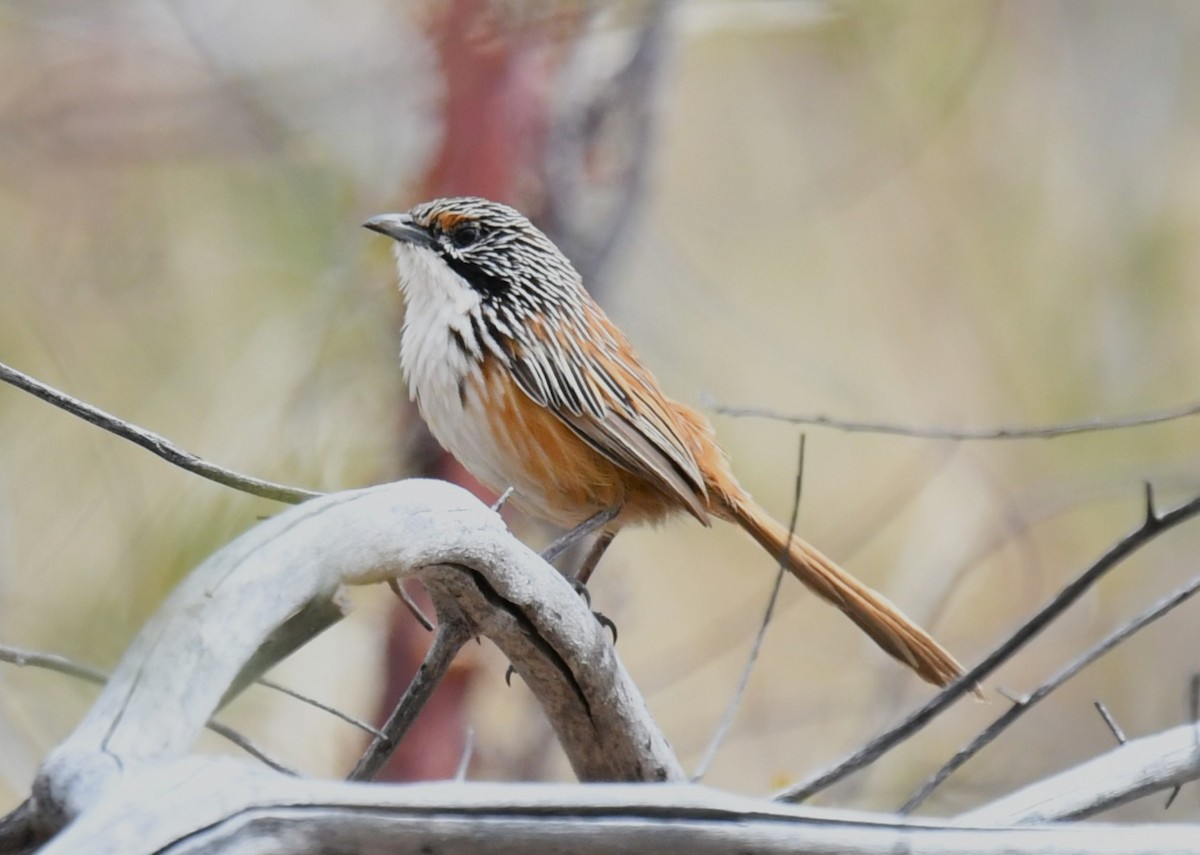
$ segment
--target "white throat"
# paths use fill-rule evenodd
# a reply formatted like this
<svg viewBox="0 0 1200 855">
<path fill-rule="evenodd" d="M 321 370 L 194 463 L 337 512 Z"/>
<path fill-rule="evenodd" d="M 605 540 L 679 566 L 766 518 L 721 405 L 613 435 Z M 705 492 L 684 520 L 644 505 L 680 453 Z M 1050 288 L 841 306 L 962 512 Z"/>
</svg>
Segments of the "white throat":
<svg viewBox="0 0 1200 855">
<path fill-rule="evenodd" d="M 478 369 L 478 361 L 467 356 L 456 341 L 476 342 L 470 318 L 480 313 L 480 297 L 430 249 L 397 242 L 395 249 L 400 287 L 406 298 L 406 314 L 402 332 L 400 359 L 411 399 L 417 400 L 422 409 L 448 394 L 457 397 L 459 385 L 467 375 Z"/>
<path fill-rule="evenodd" d="M 498 492 L 513 484 L 522 496 L 527 492 L 517 480 L 521 473 L 506 471 L 504 464 L 511 449 L 499 447 L 489 425 L 487 401 L 483 397 L 483 353 L 499 350 L 495 340 L 480 341 L 478 336 L 484 328 L 482 298 L 429 249 L 398 243 L 396 253 L 401 288 L 405 295 L 407 306 L 401 341 L 401 362 L 410 393 L 435 438 L 479 480 Z"/>
</svg>

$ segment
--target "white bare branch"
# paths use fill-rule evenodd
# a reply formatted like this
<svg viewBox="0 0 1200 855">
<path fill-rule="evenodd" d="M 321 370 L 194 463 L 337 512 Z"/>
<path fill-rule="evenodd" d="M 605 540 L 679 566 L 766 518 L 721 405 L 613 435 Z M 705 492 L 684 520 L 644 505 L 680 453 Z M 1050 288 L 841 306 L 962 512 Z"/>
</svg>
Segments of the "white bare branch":
<svg viewBox="0 0 1200 855">
<path fill-rule="evenodd" d="M 145 766 L 165 764 L 184 756 L 232 683 L 261 645 L 293 616 L 334 597 L 342 587 L 418 575 L 434 597 L 452 600 L 478 631 L 499 645 L 547 712 L 578 776 L 584 780 L 680 780 L 683 772 L 588 607 L 557 572 L 509 534 L 500 518 L 463 489 L 438 481 L 412 480 L 313 499 L 258 525 L 210 557 L 175 590 L 134 641 L 80 727 L 45 761 L 33 791 L 41 816 L 57 826 L 83 812 L 122 778 Z"/>
<path fill-rule="evenodd" d="M 1107 753 L 958 816 L 955 821 L 965 824 L 1023 824 L 1085 818 L 1157 791 L 1200 779 L 1200 728 L 1189 723 L 1155 735 L 1128 741 Z"/>
<path fill-rule="evenodd" d="M 595 619 L 567 581 L 508 533 L 499 517 L 463 490 L 442 482 L 415 480 L 313 499 L 255 527 L 207 560 L 176 590 L 138 636 L 92 710 L 42 767 L 31 800 L 0 823 L 0 837 L 45 843 L 45 853 L 221 852 L 364 853 L 423 850 L 433 841 L 441 853 L 712 853 L 734 851 L 813 853 L 1181 853 L 1200 855 L 1200 827 L 1184 825 L 1102 825 L 1045 821 L 1086 815 L 1198 776 L 1200 753 L 1193 725 L 1135 741 L 1081 767 L 949 821 L 815 809 L 734 796 L 682 783 L 682 771 Z M 583 783 L 579 786 L 451 783 L 389 786 L 305 780 L 242 761 L 188 756 L 198 732 L 230 690 L 278 657 L 260 654 L 267 641 L 284 654 L 337 616 L 326 607 L 345 587 L 414 575 L 429 589 L 442 620 L 453 619 L 496 642 L 537 697 L 582 781 L 668 782 L 660 785 Z"/>
<path fill-rule="evenodd" d="M 1180 855 L 1200 854 L 1200 827 L 1192 825 L 1124 825 L 1060 824 L 1019 828 L 955 827 L 941 822 L 785 805 L 731 795 L 696 785 L 586 784 L 578 786 L 447 782 L 409 785 L 367 785 L 285 778 L 241 761 L 192 758 L 125 778 L 112 793 L 42 850 L 42 855 L 136 855 L 168 849 L 173 853 L 336 853 L 343 854 L 429 851 L 442 855 L 540 853 L 703 855 L 734 852 L 888 855 L 898 852 L 967 855 L 1010 853 L 1128 855 L 1171 852 Z"/>
</svg>

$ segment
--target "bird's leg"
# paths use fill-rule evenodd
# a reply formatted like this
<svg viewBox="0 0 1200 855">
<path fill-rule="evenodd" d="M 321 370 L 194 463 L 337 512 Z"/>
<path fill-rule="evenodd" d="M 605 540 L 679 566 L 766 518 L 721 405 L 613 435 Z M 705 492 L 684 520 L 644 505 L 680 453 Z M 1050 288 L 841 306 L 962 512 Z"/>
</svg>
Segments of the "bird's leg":
<svg viewBox="0 0 1200 855">
<path fill-rule="evenodd" d="M 575 576 L 574 580 L 577 587 L 586 590 L 586 586 L 597 565 L 612 542 L 617 532 L 610 529 L 602 532 L 593 544 Z"/>
<path fill-rule="evenodd" d="M 599 561 L 616 535 L 616 530 L 607 530 L 602 532 L 590 549 L 578 572 L 568 579 L 590 609 L 591 599 L 586 584 Z M 548 563 L 559 555 L 575 541 L 611 521 L 617 514 L 620 508 L 605 510 L 589 518 L 557 539 L 540 554 Z M 593 610 L 593 615 L 599 624 L 611 632 L 614 646 L 617 640 L 617 628 L 614 622 L 604 614 Z M 505 684 L 511 686 L 511 679 L 516 670 L 510 664 L 505 673 Z"/>
<path fill-rule="evenodd" d="M 616 536 L 616 530 L 609 529 L 602 532 L 593 544 L 573 580 L 575 588 L 590 606 L 590 594 L 586 586 L 592 574 L 605 552 Z M 616 624 L 603 613 L 593 610 L 594 618 L 603 626 L 611 631 L 614 646 L 617 641 L 618 634 Z"/>
<path fill-rule="evenodd" d="M 556 539 L 541 552 L 541 557 L 548 563 L 552 562 L 576 541 L 601 528 L 613 520 L 620 511 L 619 505 L 599 511 Z M 596 560 L 600 559 L 597 554 Z"/>
<path fill-rule="evenodd" d="M 553 561 L 578 540 L 600 529 L 612 522 L 620 514 L 621 507 L 618 505 L 601 510 L 555 540 L 541 553 L 541 557 L 549 563 Z M 615 536 L 616 530 L 604 530 L 592 546 L 579 569 L 570 579 L 577 591 L 590 606 L 590 596 L 586 586 L 595 568 Z M 598 612 L 593 612 L 598 622 L 612 632 L 615 644 L 617 634 L 615 624 L 604 615 Z"/>
</svg>

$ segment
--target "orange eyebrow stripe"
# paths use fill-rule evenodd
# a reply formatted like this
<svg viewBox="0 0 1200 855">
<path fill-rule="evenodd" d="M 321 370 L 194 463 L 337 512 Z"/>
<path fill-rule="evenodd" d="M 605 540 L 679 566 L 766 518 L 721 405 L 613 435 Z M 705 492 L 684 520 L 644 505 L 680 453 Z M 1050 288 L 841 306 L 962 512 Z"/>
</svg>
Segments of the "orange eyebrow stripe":
<svg viewBox="0 0 1200 855">
<path fill-rule="evenodd" d="M 449 231 L 466 218 L 461 214 L 453 212 L 443 212 L 435 216 L 435 221 L 443 231 Z"/>
</svg>

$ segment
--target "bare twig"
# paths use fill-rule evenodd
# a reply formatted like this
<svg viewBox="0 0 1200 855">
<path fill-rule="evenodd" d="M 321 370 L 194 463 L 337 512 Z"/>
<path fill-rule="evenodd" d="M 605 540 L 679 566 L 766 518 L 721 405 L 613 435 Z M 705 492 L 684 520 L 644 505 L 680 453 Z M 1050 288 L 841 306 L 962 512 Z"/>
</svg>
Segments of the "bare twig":
<svg viewBox="0 0 1200 855">
<path fill-rule="evenodd" d="M 462 782 L 466 780 L 469 767 L 474 751 L 475 735 L 474 728 L 468 727 L 466 730 L 463 749 L 453 780 Z"/>
<path fill-rule="evenodd" d="M 981 662 L 902 721 L 833 766 L 777 794 L 776 798 L 787 801 L 803 801 L 876 760 L 924 727 L 962 695 L 1005 663 L 1038 633 L 1076 601 L 1110 570 L 1131 554 L 1164 532 L 1200 513 L 1200 495 L 1161 515 L 1149 511 L 1139 527 L 1120 540 L 1058 593 L 1053 599 L 990 652 Z"/>
<path fill-rule="evenodd" d="M 413 598 L 397 579 L 392 578 L 387 581 L 388 587 L 397 596 L 416 620 L 427 631 L 431 633 L 434 629 L 434 623 L 427 617 Z"/>
<path fill-rule="evenodd" d="M 1048 822 L 1077 825 L 1067 821 L 1087 818 L 1154 793 L 1200 778 L 1200 745 L 1196 741 L 1196 727 L 1189 723 L 1150 736 L 1134 738 L 1108 752 L 955 816 L 954 824 L 967 827 L 1029 825 Z M 1155 847 L 1143 846 L 1133 851 L 1156 852 Z"/>
<path fill-rule="evenodd" d="M 206 725 L 206 728 L 231 742 L 256 759 L 277 772 L 293 777 L 299 777 L 299 772 L 271 757 L 255 744 L 241 734 L 230 727 L 214 720 L 210 720 Z"/>
<path fill-rule="evenodd" d="M 103 685 L 109 676 L 101 670 L 74 661 L 60 655 L 28 650 L 7 645 L 0 645 L 0 660 L 21 667 L 33 667 L 58 672 L 97 685 Z"/>
<path fill-rule="evenodd" d="M 95 685 L 104 685 L 110 677 L 104 671 L 74 661 L 60 655 L 28 650 L 7 645 L 0 645 L 0 660 L 21 667 L 35 667 L 67 675 Z M 274 759 L 243 735 L 226 725 L 210 720 L 205 727 L 226 739 L 276 771 L 291 775 L 297 774 L 284 764 Z"/>
<path fill-rule="evenodd" d="M 1085 653 L 1063 668 L 1026 697 L 1008 709 L 965 747 L 961 749 L 917 790 L 901 809 L 900 813 L 910 813 L 922 804 L 942 782 L 1044 698 L 1093 662 L 1122 643 L 1127 639 L 1189 599 L 1200 590 L 1200 576 L 1112 633 Z M 1122 745 L 1126 742 L 1124 735 L 1101 703 L 1095 705 Z"/>
<path fill-rule="evenodd" d="M 1110 731 L 1113 735 L 1119 745 L 1125 744 L 1128 739 L 1109 711 L 1104 703 L 1100 701 L 1094 701 L 1093 705 Z"/>
<path fill-rule="evenodd" d="M 791 414 L 765 407 L 737 407 L 720 404 L 709 398 L 704 403 L 715 412 L 733 417 L 748 417 L 782 421 L 792 424 L 826 427 L 847 432 L 860 432 L 928 439 L 960 441 L 1046 439 L 1081 433 L 1125 429 L 1168 422 L 1200 414 L 1200 402 L 1193 402 L 1173 408 L 1141 414 L 1108 418 L 1098 418 L 1041 426 L 1010 426 L 976 429 L 956 429 L 940 427 L 906 425 L 888 422 L 847 420 L 819 414 Z"/>
<path fill-rule="evenodd" d="M 781 557 L 763 616 L 738 682 L 722 717 L 706 749 L 691 778 L 692 782 L 699 782 L 706 773 L 731 727 L 745 694 L 751 674 L 759 656 L 766 632 L 774 612 L 786 567 Z M 789 534 L 788 549 L 795 532 L 802 490 L 804 462 L 805 434 L 801 433 L 799 443 L 799 457 L 789 524 Z"/>
<path fill-rule="evenodd" d="M 261 678 L 256 682 L 262 686 L 281 693 L 324 712 L 362 731 L 377 737 L 383 735 L 379 729 L 360 719 L 295 690 L 287 687 L 265 678 Z"/>
<path fill-rule="evenodd" d="M 291 504 L 299 503 L 320 495 L 316 492 L 274 483 L 240 474 L 207 461 L 154 433 L 132 424 L 58 390 L 0 362 L 0 379 L 82 419 L 148 450 L 171 464 L 225 486 L 260 497 Z"/>
<path fill-rule="evenodd" d="M 461 617 L 439 611 L 434 639 L 420 667 L 378 735 L 370 744 L 346 780 L 371 781 L 393 753 L 445 675 L 457 654 L 472 635 L 469 627 Z"/>
<path fill-rule="evenodd" d="M 515 491 L 515 487 L 509 486 L 497 497 L 495 502 L 490 506 L 493 511 L 499 514 Z"/>
<path fill-rule="evenodd" d="M 21 667 L 34 667 L 57 672 L 97 685 L 103 685 L 109 676 L 101 670 L 74 661 L 60 655 L 18 648 L 7 645 L 0 645 L 0 660 Z M 353 726 L 370 733 L 381 734 L 378 729 L 341 711 L 267 679 L 261 678 L 257 681 L 260 685 L 282 693 L 334 716 Z M 209 721 L 208 728 L 234 743 L 250 754 L 273 768 L 292 773 L 287 767 L 270 757 L 241 734 L 226 726 L 214 721 Z"/>
</svg>

